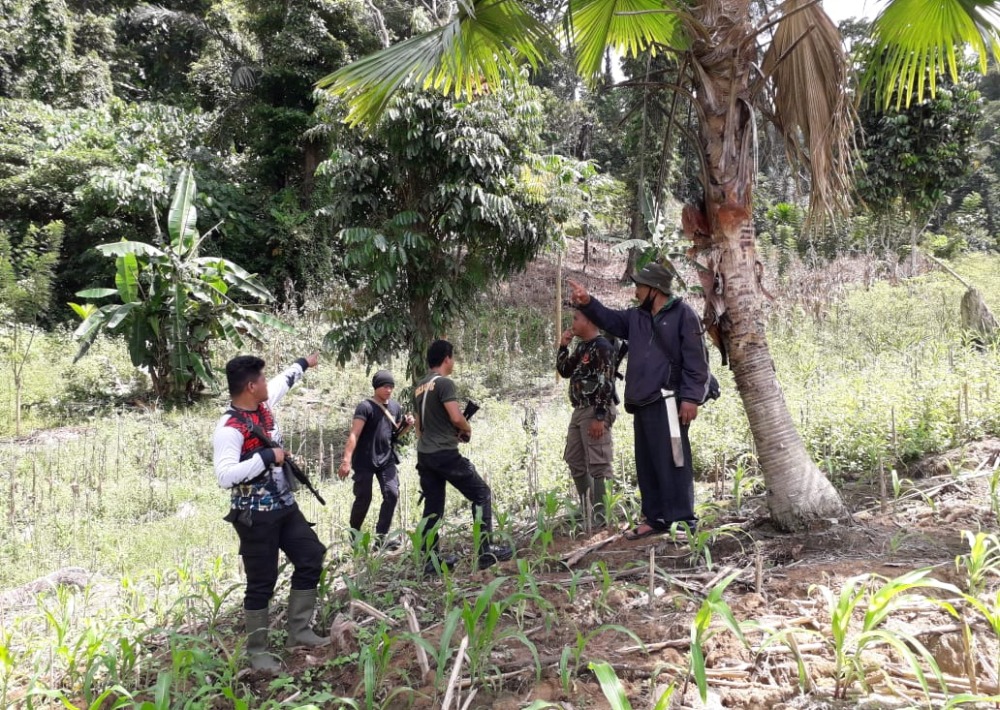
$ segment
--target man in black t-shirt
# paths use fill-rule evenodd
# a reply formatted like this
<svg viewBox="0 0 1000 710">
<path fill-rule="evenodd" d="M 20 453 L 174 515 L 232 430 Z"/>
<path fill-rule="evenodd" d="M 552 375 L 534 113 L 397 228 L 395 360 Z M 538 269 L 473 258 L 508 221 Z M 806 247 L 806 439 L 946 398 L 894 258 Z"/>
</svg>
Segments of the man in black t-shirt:
<svg viewBox="0 0 1000 710">
<path fill-rule="evenodd" d="M 372 480 L 377 479 L 383 497 L 375 530 L 379 545 L 392 550 L 400 546 L 397 541 L 386 542 L 399 496 L 399 485 L 397 467 L 398 459 L 394 447 L 398 438 L 408 431 L 414 421 L 412 415 L 404 415 L 399 403 L 390 398 L 396 384 L 389 370 L 380 370 L 373 377 L 374 396 L 364 400 L 357 405 L 338 474 L 344 480 L 354 468 L 354 502 L 350 516 L 351 536 L 356 539 L 367 515 L 372 499 Z"/>
<path fill-rule="evenodd" d="M 423 515 L 425 536 L 444 515 L 446 484 L 450 483 L 472 503 L 472 517 L 481 516 L 481 538 L 476 541 L 479 568 L 484 569 L 498 562 L 511 559 L 513 552 L 509 547 L 495 544 L 491 541 L 492 525 L 492 492 L 470 461 L 459 453 L 458 445 L 469 441 L 472 433 L 471 426 L 458 405 L 455 383 L 449 378 L 454 366 L 453 345 L 446 340 L 437 340 L 428 348 L 427 357 L 430 372 L 418 381 L 414 393 L 418 438 L 417 453 L 417 469 L 424 501 Z M 425 567 L 425 573 L 436 573 L 438 568 L 436 561 L 437 535 L 431 540 L 425 537 L 427 550 L 431 556 Z M 445 558 L 444 563 L 453 564 L 454 560 Z"/>
</svg>

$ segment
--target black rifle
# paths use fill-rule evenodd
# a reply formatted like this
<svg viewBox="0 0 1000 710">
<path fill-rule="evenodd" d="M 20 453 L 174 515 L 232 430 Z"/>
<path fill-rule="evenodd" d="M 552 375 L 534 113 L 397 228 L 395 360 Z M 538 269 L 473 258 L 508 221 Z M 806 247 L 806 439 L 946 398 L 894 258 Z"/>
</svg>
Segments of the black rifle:
<svg viewBox="0 0 1000 710">
<path fill-rule="evenodd" d="M 290 473 L 292 477 L 303 485 L 308 491 L 314 495 L 321 505 L 326 506 L 325 500 L 312 484 L 307 475 L 297 464 L 286 451 L 283 465 L 282 466 L 287 478 Z M 250 431 L 266 446 L 270 448 L 280 448 L 270 439 L 259 425 L 253 424 Z M 291 476 L 288 481 L 292 481 Z"/>
<path fill-rule="evenodd" d="M 469 400 L 463 412 L 463 416 L 467 421 L 471 419 L 474 414 L 481 408 L 476 402 Z M 459 439 L 464 442 L 468 442 L 470 436 L 461 431 L 459 434 Z"/>
</svg>

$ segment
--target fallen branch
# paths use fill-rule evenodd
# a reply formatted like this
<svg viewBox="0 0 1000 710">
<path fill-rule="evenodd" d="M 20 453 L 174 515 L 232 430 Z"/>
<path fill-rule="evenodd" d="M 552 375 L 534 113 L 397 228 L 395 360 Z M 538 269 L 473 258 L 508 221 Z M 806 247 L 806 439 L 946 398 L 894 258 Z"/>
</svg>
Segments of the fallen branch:
<svg viewBox="0 0 1000 710">
<path fill-rule="evenodd" d="M 385 623 L 393 628 L 398 622 L 384 613 L 364 602 L 359 600 L 352 600 L 349 605 L 352 612 L 356 610 L 369 616 Z"/>
<path fill-rule="evenodd" d="M 448 686 L 441 706 L 442 710 L 449 710 L 452 698 L 458 684 L 459 676 L 462 664 L 469 642 L 468 635 L 462 637 L 450 677 Z"/>
<path fill-rule="evenodd" d="M 407 625 L 410 632 L 419 637 L 421 634 L 419 623 L 415 613 L 407 598 L 403 598 L 403 606 L 407 616 Z M 425 649 L 419 644 L 415 644 L 417 659 L 424 679 L 428 679 L 430 672 L 430 668 L 429 663 Z"/>
<path fill-rule="evenodd" d="M 534 672 L 534 668 L 528 667 L 487 677 L 481 679 L 481 683 L 494 684 L 498 681 L 502 681 L 530 672 Z M 464 678 L 457 685 L 463 689 L 471 687 L 475 681 L 471 678 Z M 446 707 L 443 703 L 442 710 L 445 710 Z"/>
<path fill-rule="evenodd" d="M 621 538 L 621 534 L 616 534 L 604 539 L 578 549 L 570 554 L 564 555 L 562 559 L 568 567 L 572 567 L 587 555 L 594 551 L 599 549 Z"/>
</svg>

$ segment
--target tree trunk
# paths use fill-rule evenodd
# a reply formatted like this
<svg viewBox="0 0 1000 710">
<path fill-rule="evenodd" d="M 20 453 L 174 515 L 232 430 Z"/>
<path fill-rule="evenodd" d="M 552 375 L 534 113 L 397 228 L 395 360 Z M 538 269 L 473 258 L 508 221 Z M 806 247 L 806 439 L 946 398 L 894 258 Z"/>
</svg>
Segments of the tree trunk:
<svg viewBox="0 0 1000 710">
<path fill-rule="evenodd" d="M 812 460 L 796 430 L 776 376 L 765 333 L 751 210 L 754 174 L 752 114 L 738 97 L 747 96 L 756 58 L 754 41 L 744 41 L 753 32 L 748 0 L 708 0 L 693 10 L 712 34 L 694 45 L 693 54 L 703 70 L 694 72 L 698 82 L 696 97 L 702 112 L 701 139 L 709 179 L 705 189 L 705 214 L 709 234 L 694 234 L 694 255 L 713 272 L 723 287 L 721 297 L 712 298 L 713 282 L 706 289 L 706 323 L 717 323 L 749 421 L 768 492 L 768 502 L 773 520 L 784 529 L 797 529 L 812 519 L 836 517 L 845 512 L 841 497 Z"/>
<path fill-rule="evenodd" d="M 412 301 L 409 308 L 411 319 L 411 329 L 410 348 L 407 365 L 407 375 L 414 384 L 427 371 L 426 358 L 427 349 L 435 336 L 431 320 L 429 299 L 425 296 Z"/>
<path fill-rule="evenodd" d="M 642 218 L 637 201 L 633 201 L 630 213 L 630 223 L 629 227 L 630 239 L 637 239 L 642 238 Z M 631 277 L 636 270 L 636 266 L 640 252 L 637 248 L 633 247 L 628 250 L 625 264 L 625 268 L 620 281 L 623 285 L 631 283 Z"/>
</svg>

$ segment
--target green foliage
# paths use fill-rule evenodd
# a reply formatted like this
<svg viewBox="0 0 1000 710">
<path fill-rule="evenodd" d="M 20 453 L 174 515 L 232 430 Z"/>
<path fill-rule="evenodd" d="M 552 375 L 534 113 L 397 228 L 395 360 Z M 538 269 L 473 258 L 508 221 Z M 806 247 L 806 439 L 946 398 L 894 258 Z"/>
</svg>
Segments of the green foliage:
<svg viewBox="0 0 1000 710">
<path fill-rule="evenodd" d="M 976 596 L 985 591 L 990 578 L 1000 576 L 1000 538 L 994 533 L 974 532 L 966 530 L 962 534 L 970 549 L 967 554 L 956 557 L 955 562 L 957 571 L 961 573 L 964 568 L 968 581 L 968 590 L 970 595 Z"/>
<path fill-rule="evenodd" d="M 190 401 L 205 386 L 217 386 L 209 357 L 212 338 L 224 338 L 237 347 L 243 347 L 244 337 L 257 341 L 261 340 L 263 326 L 274 326 L 290 332 L 290 328 L 267 313 L 242 306 L 233 297 L 239 292 L 265 303 L 272 300 L 271 295 L 255 277 L 226 259 L 199 256 L 199 247 L 206 236 L 199 235 L 196 226 L 197 213 L 194 203 L 196 188 L 191 169 L 180 174 L 167 221 L 169 240 L 160 247 L 145 243 L 125 241 L 97 247 L 102 254 L 116 258 L 115 288 L 82 290 L 77 296 L 98 299 L 116 295 L 122 303 L 102 306 L 70 304 L 83 321 L 74 335 L 83 342 L 78 358 L 84 355 L 96 336 L 103 330 L 126 334 L 133 365 L 148 368 L 156 396 L 169 399 L 185 398 Z"/>
<path fill-rule="evenodd" d="M 927 97 L 905 109 L 878 109 L 873 100 L 863 101 L 860 111 L 861 172 L 856 181 L 856 192 L 868 208 L 880 214 L 891 213 L 901 200 L 904 210 L 912 214 L 915 222 L 927 217 L 942 201 L 949 192 L 959 186 L 973 167 L 973 145 L 982 110 L 980 94 L 967 76 L 961 80 L 941 82 L 934 98 Z"/>
<path fill-rule="evenodd" d="M 64 225 L 60 222 L 52 222 L 41 229 L 31 224 L 16 248 L 11 243 L 8 235 L 0 228 L 0 318 L 10 332 L 10 341 L 3 343 L 0 352 L 12 372 L 15 390 L 15 433 L 20 435 L 22 418 L 22 395 L 24 387 L 24 370 L 34 342 L 35 331 L 39 318 L 51 307 L 54 275 L 64 232 Z"/>
<path fill-rule="evenodd" d="M 921 665 L 921 660 L 931 669 L 944 690 L 946 685 L 932 654 L 913 636 L 902 631 L 886 629 L 883 624 L 889 616 L 899 609 L 916 601 L 928 600 L 957 617 L 953 607 L 947 602 L 912 594 L 913 589 L 936 589 L 955 594 L 961 594 L 954 586 L 929 577 L 930 569 L 921 569 L 890 580 L 866 574 L 846 581 L 838 595 L 823 585 L 815 585 L 825 600 L 831 616 L 832 635 L 829 640 L 835 655 L 835 698 L 844 698 L 855 681 L 865 685 L 864 651 L 869 646 L 885 644 L 895 649 L 910 667 L 925 693 L 930 693 L 930 688 Z M 852 634 L 850 626 L 856 610 L 863 610 L 864 614 L 860 631 Z"/>
<path fill-rule="evenodd" d="M 197 134 L 205 129 L 206 117 L 155 104 L 131 105 L 115 100 L 94 109 L 57 110 L 36 102 L 0 100 L 0 226 L 14 233 L 23 232 L 27 225 L 60 220 L 66 225 L 62 256 L 57 274 L 57 300 L 68 300 L 73 293 L 111 274 L 91 247 L 104 241 L 142 238 L 156 228 L 152 209 L 166 208 L 170 195 L 170 183 L 184 154 L 199 145 Z"/>
<path fill-rule="evenodd" d="M 106 101 L 112 94 L 111 68 L 107 58 L 115 44 L 107 20 L 102 20 L 89 13 L 75 13 L 65 0 L 5 0 L 0 6 L 4 18 L 0 23 L 0 96 L 39 100 L 63 108 L 83 106 L 94 107 Z"/>
<path fill-rule="evenodd" d="M 331 220 L 337 234 L 350 293 L 340 294 L 330 310 L 334 326 L 325 341 L 343 363 L 357 353 L 368 363 L 382 362 L 398 351 L 409 351 L 408 374 L 412 377 L 423 370 L 423 355 L 431 339 L 446 332 L 486 286 L 523 269 L 546 243 L 547 211 L 544 200 L 524 174 L 541 124 L 534 91 L 502 91 L 468 104 L 456 105 L 427 93 L 410 93 L 393 103 L 372 135 L 338 151 L 321 169 L 328 201 L 320 213 Z"/>
<path fill-rule="evenodd" d="M 690 629 L 690 672 L 694 677 L 702 703 L 707 700 L 707 683 L 705 653 L 705 644 L 719 631 L 713 627 L 713 622 L 718 618 L 728 630 L 735 635 L 744 646 L 748 645 L 743 633 L 742 626 L 735 618 L 729 606 L 723 599 L 724 590 L 741 574 L 737 571 L 729 575 L 711 588 L 696 613 Z"/>
</svg>

